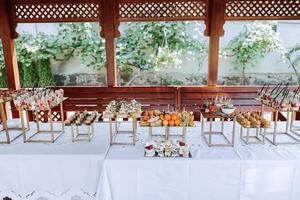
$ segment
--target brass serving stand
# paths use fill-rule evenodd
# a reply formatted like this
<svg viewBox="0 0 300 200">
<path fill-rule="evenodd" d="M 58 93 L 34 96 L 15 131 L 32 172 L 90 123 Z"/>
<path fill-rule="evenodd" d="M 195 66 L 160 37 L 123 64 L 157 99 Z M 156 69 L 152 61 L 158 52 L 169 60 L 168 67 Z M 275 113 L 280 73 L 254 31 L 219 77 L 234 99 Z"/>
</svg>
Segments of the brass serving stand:
<svg viewBox="0 0 300 200">
<path fill-rule="evenodd" d="M 296 144 L 300 144 L 300 140 L 298 139 L 290 133 L 294 133 L 291 131 L 290 130 L 290 126 L 292 125 L 291 120 L 291 110 L 289 107 L 287 110 L 283 110 L 277 109 L 265 104 L 262 101 L 261 108 L 261 115 L 263 115 L 266 106 L 267 106 L 273 109 L 274 117 L 274 127 L 272 132 L 266 132 L 266 139 L 272 143 L 274 145 Z M 285 131 L 279 132 L 278 129 L 278 118 L 279 112 L 286 112 L 287 114 L 287 119 L 285 123 Z M 292 140 L 293 141 L 278 141 L 277 135 L 282 135 L 286 136 Z M 271 138 L 267 136 L 271 135 Z"/>
<path fill-rule="evenodd" d="M 149 125 L 151 126 L 142 126 L 140 127 L 144 127 L 148 128 L 148 140 L 151 141 L 154 136 L 160 136 L 165 137 L 165 140 L 169 140 L 171 137 L 172 136 L 177 136 L 181 137 L 183 141 L 186 141 L 186 137 L 187 127 L 192 127 L 190 126 L 171 126 L 173 127 L 169 126 L 153 126 Z M 170 130 L 172 128 L 178 128 L 176 129 L 180 128 L 182 130 L 182 134 L 178 135 L 171 135 Z M 153 135 L 153 128 L 163 128 L 165 129 L 165 133 L 163 134 L 157 134 Z"/>
<path fill-rule="evenodd" d="M 28 112 L 25 111 L 26 115 L 26 121 L 25 121 L 24 117 L 24 113 L 22 109 L 18 111 L 20 118 L 21 124 L 21 128 L 9 128 L 7 122 L 7 115 L 8 109 L 6 109 L 7 102 L 8 103 L 10 103 L 10 100 L 8 100 L 0 99 L 0 115 L 3 127 L 1 131 L 0 129 L 0 133 L 4 132 L 6 140 L 0 141 L 0 144 L 9 144 L 11 143 L 20 137 L 25 134 L 25 132 L 29 130 L 29 123 Z M 11 138 L 9 131 L 20 131 L 22 132 L 16 135 L 16 136 Z M 25 128 L 25 124 L 26 122 L 26 127 Z"/>
<path fill-rule="evenodd" d="M 219 147 L 234 146 L 235 140 L 235 131 L 236 121 L 236 117 L 232 116 L 227 116 L 219 114 L 213 113 L 207 113 L 203 110 L 200 111 L 201 115 L 201 129 L 202 135 L 205 141 L 209 147 Z M 230 132 L 231 136 L 231 138 L 229 138 L 225 135 L 224 128 L 224 123 L 225 119 L 232 119 L 231 124 L 232 122 L 232 131 Z M 213 131 L 213 119 L 220 119 L 221 121 L 221 130 L 219 131 Z M 223 143 L 220 143 L 216 144 L 212 143 L 212 137 L 214 136 L 220 136 L 227 142 Z M 205 131 L 204 126 L 204 118 L 205 120 L 206 118 L 209 123 L 209 130 L 207 131 Z"/>
<path fill-rule="evenodd" d="M 101 119 L 103 123 L 109 123 L 110 144 L 111 145 L 135 145 L 137 132 L 137 122 L 139 118 L 140 117 L 132 117 L 128 116 L 127 118 L 111 117 L 107 118 L 106 117 L 105 115 L 102 115 Z M 117 142 L 116 139 L 119 134 L 128 134 L 132 137 L 132 141 L 130 142 Z M 132 129 L 130 130 L 119 130 L 119 126 L 125 122 L 131 122 L 132 124 Z M 113 123 L 115 127 L 114 131 L 113 129 Z"/>
<path fill-rule="evenodd" d="M 94 125 L 95 123 L 101 115 L 98 115 L 94 121 L 94 122 L 89 125 L 81 125 L 79 126 L 75 124 L 70 125 L 71 127 L 72 138 L 72 142 L 86 141 L 90 142 L 92 139 L 94 135 Z M 80 132 L 79 128 L 86 128 L 86 131 L 84 132 Z"/>
<path fill-rule="evenodd" d="M 63 98 L 63 99 L 57 106 L 61 107 L 60 108 L 61 118 L 61 129 L 59 130 L 54 130 L 54 123 L 52 117 L 52 111 L 55 107 L 45 110 L 43 110 L 41 111 L 48 112 L 48 123 L 50 128 L 48 129 L 41 129 L 40 126 L 40 121 L 38 115 L 38 111 L 36 110 L 29 109 L 25 111 L 31 111 L 34 113 L 35 117 L 36 130 L 31 136 L 27 137 L 27 134 L 30 132 L 26 132 L 24 135 L 24 142 L 37 142 L 50 143 L 54 143 L 64 132 L 64 119 L 63 106 L 63 102 L 67 100 L 69 98 Z M 50 137 L 50 139 L 35 139 L 35 138 L 40 135 L 49 135 Z"/>
</svg>

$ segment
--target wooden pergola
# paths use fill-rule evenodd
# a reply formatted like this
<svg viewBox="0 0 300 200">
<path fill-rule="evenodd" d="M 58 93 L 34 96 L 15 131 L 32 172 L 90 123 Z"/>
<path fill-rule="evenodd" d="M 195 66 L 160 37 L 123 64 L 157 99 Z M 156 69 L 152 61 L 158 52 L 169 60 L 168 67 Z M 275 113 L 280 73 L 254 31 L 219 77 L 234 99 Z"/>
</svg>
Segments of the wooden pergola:
<svg viewBox="0 0 300 200">
<path fill-rule="evenodd" d="M 243 102 L 238 104 L 249 104 L 250 99 L 254 97 L 257 87 L 217 87 L 218 78 L 219 44 L 220 39 L 224 34 L 223 26 L 226 21 L 233 20 L 295 20 L 300 19 L 300 0 L 178 0 L 58 0 L 0 0 L 0 35 L 2 40 L 8 85 L 9 89 L 20 89 L 20 84 L 14 40 L 19 36 L 15 29 L 19 23 L 77 22 L 98 22 L 101 27 L 101 31 L 100 36 L 105 39 L 107 74 L 107 81 L 108 87 L 65 87 L 65 94 L 71 98 L 65 106 L 65 110 L 70 111 L 75 109 L 89 109 L 94 105 L 93 109 L 102 110 L 104 105 L 110 99 L 118 97 L 123 98 L 136 98 L 151 107 L 171 105 L 175 108 L 179 109 L 183 107 L 191 107 L 191 109 L 205 99 L 213 96 L 217 93 L 224 94 Z M 208 79 L 208 85 L 199 87 L 117 87 L 116 52 L 116 38 L 120 37 L 119 26 L 120 22 L 139 21 L 181 21 L 183 20 L 195 20 L 204 21 L 206 26 L 205 32 L 205 36 L 209 37 Z"/>
</svg>

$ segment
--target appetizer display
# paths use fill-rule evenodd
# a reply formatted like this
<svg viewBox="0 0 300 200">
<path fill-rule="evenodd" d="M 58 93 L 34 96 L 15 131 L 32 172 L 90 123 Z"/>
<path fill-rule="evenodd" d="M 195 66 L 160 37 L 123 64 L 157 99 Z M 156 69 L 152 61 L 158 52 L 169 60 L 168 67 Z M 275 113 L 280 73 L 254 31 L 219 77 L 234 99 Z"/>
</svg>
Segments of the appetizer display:
<svg viewBox="0 0 300 200">
<path fill-rule="evenodd" d="M 270 128 L 270 121 L 267 120 L 262 117 L 256 112 L 250 112 L 252 113 L 246 112 L 242 112 L 237 115 L 237 121 L 242 127 L 247 128 Z"/>
<path fill-rule="evenodd" d="M 71 116 L 67 119 L 66 118 L 65 122 L 64 122 L 66 126 L 76 125 L 77 126 L 86 125 L 90 125 L 97 121 L 98 116 L 98 112 L 96 111 L 92 111 L 94 112 L 90 113 L 86 111 L 81 112 L 77 111 L 76 113 Z"/>
<path fill-rule="evenodd" d="M 112 100 L 107 106 L 105 112 L 103 112 L 103 118 L 124 118 L 133 117 L 137 118 L 141 116 L 142 111 L 141 110 L 141 104 L 135 100 L 131 100 L 130 102 L 125 101 L 125 100 L 118 101 Z"/>
<path fill-rule="evenodd" d="M 12 94 L 13 100 L 15 107 L 19 110 L 23 109 L 30 110 L 35 110 L 39 111 L 48 110 L 53 108 L 59 105 L 63 100 L 64 94 L 64 90 L 62 89 L 55 90 L 47 88 L 34 88 L 30 91 L 26 91 L 24 90 L 21 92 Z"/>
<path fill-rule="evenodd" d="M 201 108 L 205 113 L 220 114 L 230 115 L 234 113 L 236 109 L 233 105 L 230 98 L 226 97 L 222 97 L 216 96 L 213 101 L 204 103 Z"/>
<path fill-rule="evenodd" d="M 186 143 L 181 141 L 175 140 L 175 139 L 171 141 L 170 140 L 164 141 L 159 138 L 155 141 L 147 142 L 145 146 L 145 157 L 177 157 L 190 158 L 192 157 L 190 151 L 189 145 Z"/>
<path fill-rule="evenodd" d="M 142 118 L 140 124 L 142 126 L 161 127 L 161 126 L 170 127 L 176 126 L 181 127 L 190 127 L 194 126 L 194 116 L 192 112 L 190 113 L 186 111 L 178 112 L 162 112 L 158 110 L 153 110 L 155 111 L 146 111 L 142 114 Z"/>
<path fill-rule="evenodd" d="M 258 93 L 258 100 L 260 100 L 262 104 L 266 105 L 281 111 L 293 110 L 295 111 L 299 110 L 300 104 L 300 86 L 295 90 L 291 91 L 289 90 L 288 85 L 288 84 L 283 85 L 282 83 L 278 83 L 274 88 L 270 89 L 270 85 L 265 84 Z"/>
</svg>

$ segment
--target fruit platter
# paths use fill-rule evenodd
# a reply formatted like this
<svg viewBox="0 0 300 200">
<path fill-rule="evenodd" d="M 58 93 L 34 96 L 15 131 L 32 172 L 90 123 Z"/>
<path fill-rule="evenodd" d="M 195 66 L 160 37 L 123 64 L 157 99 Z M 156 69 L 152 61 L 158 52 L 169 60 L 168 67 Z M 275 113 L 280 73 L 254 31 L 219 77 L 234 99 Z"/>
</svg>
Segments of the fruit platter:
<svg viewBox="0 0 300 200">
<path fill-rule="evenodd" d="M 236 109 L 232 103 L 230 98 L 226 97 L 224 97 L 216 96 L 213 101 L 209 102 L 205 102 L 201 107 L 201 111 L 205 113 L 225 116 L 230 115 L 234 113 Z"/>
<path fill-rule="evenodd" d="M 237 122 L 244 128 L 270 128 L 270 126 L 271 122 L 265 119 L 257 112 L 241 112 L 237 114 L 236 117 Z"/>
<path fill-rule="evenodd" d="M 71 126 L 72 137 L 72 141 L 74 142 L 81 141 L 91 141 L 92 137 L 93 139 L 94 131 L 94 123 L 98 121 L 99 116 L 100 116 L 97 111 L 89 112 L 85 111 L 81 112 L 77 111 L 67 119 L 64 122 L 66 126 Z M 82 129 L 85 129 L 84 133 L 83 131 L 82 133 Z"/>
<path fill-rule="evenodd" d="M 194 120 L 194 116 L 192 112 L 183 111 L 181 112 L 167 112 L 156 110 L 152 110 L 154 111 L 147 111 L 143 112 L 142 117 L 140 122 L 140 126 L 149 127 L 191 127 L 195 126 Z"/>
<path fill-rule="evenodd" d="M 154 111 L 147 111 L 143 112 L 140 124 L 141 127 L 148 127 L 148 136 L 149 134 L 148 140 L 151 141 L 153 136 L 161 136 L 165 137 L 166 140 L 170 139 L 171 136 L 173 137 L 178 136 L 182 137 L 182 140 L 185 141 L 186 137 L 187 127 L 195 127 L 194 116 L 192 112 L 183 111 L 181 112 L 168 112 L 156 110 L 152 110 Z M 153 130 L 151 130 L 155 127 L 163 127 L 164 129 L 165 130 L 160 133 L 162 134 L 157 134 L 153 135 Z M 181 129 L 181 133 L 178 134 L 180 135 L 172 135 L 171 134 L 170 127 L 174 128 Z"/>
<path fill-rule="evenodd" d="M 178 157 L 185 158 L 191 158 L 192 156 L 190 152 L 190 149 L 188 144 L 182 141 L 179 141 L 175 139 L 171 140 L 166 140 L 159 138 L 157 140 L 153 141 L 147 142 L 144 148 L 145 152 L 144 156 L 147 157 L 154 157 L 173 158 L 180 158 Z"/>
<path fill-rule="evenodd" d="M 122 100 L 118 101 L 114 100 L 109 103 L 106 107 L 105 111 L 103 113 L 103 118 L 109 119 L 116 118 L 138 118 L 140 117 L 142 112 L 141 109 L 141 104 L 137 101 L 133 99 L 134 100 L 128 101 Z"/>
</svg>

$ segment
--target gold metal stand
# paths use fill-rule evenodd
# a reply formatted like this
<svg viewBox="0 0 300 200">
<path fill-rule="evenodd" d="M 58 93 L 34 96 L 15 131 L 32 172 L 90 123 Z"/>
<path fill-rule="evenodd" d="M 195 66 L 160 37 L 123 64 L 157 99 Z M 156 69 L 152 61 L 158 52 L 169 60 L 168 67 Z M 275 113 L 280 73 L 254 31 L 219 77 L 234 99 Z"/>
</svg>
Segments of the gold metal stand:
<svg viewBox="0 0 300 200">
<path fill-rule="evenodd" d="M 300 140 L 291 134 L 293 132 L 289 130 L 290 128 L 291 116 L 291 112 L 289 108 L 286 112 L 287 112 L 287 118 L 285 126 L 285 131 L 283 132 L 278 132 L 278 116 L 280 111 L 276 109 L 275 112 L 274 127 L 273 132 L 267 132 L 266 135 L 266 139 L 272 143 L 273 145 L 298 144 L 300 143 Z M 286 136 L 290 139 L 293 140 L 289 142 L 287 141 L 278 141 L 277 137 L 278 135 L 282 135 Z M 262 116 L 263 114 L 264 106 L 262 103 Z M 271 135 L 271 137 L 267 137 L 270 135 Z"/>
<path fill-rule="evenodd" d="M 71 125 L 72 141 L 75 142 L 82 141 L 86 141 L 90 142 L 92 139 L 94 135 L 94 123 L 90 124 L 92 125 L 82 125 L 84 126 Z M 79 128 L 85 128 L 88 129 L 84 132 L 80 132 Z"/>
<path fill-rule="evenodd" d="M 201 129 L 202 135 L 205 141 L 209 147 L 219 147 L 234 146 L 235 140 L 235 132 L 236 120 L 234 116 L 232 123 L 232 127 L 231 138 L 226 137 L 225 133 L 224 132 L 224 117 L 218 115 L 206 114 L 205 114 L 201 112 Z M 216 119 L 214 118 L 219 118 L 221 121 L 221 131 L 213 131 L 213 119 Z M 215 136 L 221 136 L 224 140 L 225 138 L 226 143 L 222 143 L 214 144 L 212 142 L 212 137 Z M 204 130 L 204 118 L 206 118 L 209 122 L 209 130 L 207 131 Z"/>
<path fill-rule="evenodd" d="M 130 118 L 122 119 L 123 121 L 118 121 L 117 122 L 117 118 L 109 118 L 109 124 L 110 140 L 110 144 L 113 145 L 135 145 L 136 140 L 137 128 L 137 118 Z M 133 137 L 131 142 L 116 142 L 116 136 L 120 134 L 128 134 Z M 131 122 L 127 119 L 132 119 L 131 124 L 132 122 L 132 130 L 127 131 L 123 131 L 119 130 L 118 124 L 119 125 L 125 122 Z M 115 124 L 115 130 L 113 130 L 113 124 Z M 128 121 L 125 121 L 123 120 L 127 120 Z"/>
<path fill-rule="evenodd" d="M 165 137 L 166 140 L 169 140 L 171 136 L 175 136 L 170 134 L 170 128 L 181 128 L 182 130 L 182 134 L 177 136 L 180 136 L 184 142 L 186 141 L 186 137 L 187 127 L 185 126 L 173 126 L 175 127 L 166 126 L 164 127 L 165 129 L 165 134 L 157 134 L 153 135 L 153 127 L 151 126 L 147 126 L 148 128 L 148 140 L 151 141 L 154 135 L 155 136 L 160 136 Z M 158 128 L 162 128 L 163 126 L 158 126 L 160 127 L 156 127 Z"/>
<path fill-rule="evenodd" d="M 24 142 L 35 142 L 54 143 L 64 132 L 64 121 L 63 106 L 63 102 L 62 102 L 58 105 L 60 106 L 61 118 L 61 129 L 59 130 L 54 130 L 53 125 L 52 113 L 52 109 L 49 109 L 48 112 L 48 121 L 50 128 L 51 129 L 41 130 L 40 127 L 40 122 L 38 117 L 38 113 L 39 112 L 35 111 L 35 119 L 37 130 L 30 136 L 28 138 L 25 132 L 24 137 Z M 50 136 L 50 139 L 33 139 L 37 136 L 42 134 Z"/>
<path fill-rule="evenodd" d="M 248 145 L 251 144 L 265 144 L 265 138 L 266 128 L 244 128 L 242 125 L 240 128 L 240 138 L 244 143 Z M 252 131 L 255 130 L 255 135 L 251 135 L 251 131 Z M 246 135 L 244 135 L 244 130 L 246 130 Z M 250 141 L 251 140 L 253 141 Z"/>
<path fill-rule="evenodd" d="M 21 122 L 21 128 L 8 128 L 7 119 L 6 113 L 9 112 L 4 108 L 5 106 L 3 105 L 7 103 L 8 102 L 0 101 L 0 115 L 2 123 L 3 128 L 4 129 L 0 130 L 0 134 L 4 132 L 6 140 L 0 141 L 0 144 L 9 144 L 11 143 L 20 137 L 25 134 L 25 132 L 29 130 L 29 122 L 28 113 L 29 112 L 25 111 L 26 115 L 26 128 L 25 126 L 25 122 L 23 110 L 18 110 Z M 12 138 L 11 139 L 9 132 L 11 131 L 22 131 L 18 135 Z"/>
</svg>

